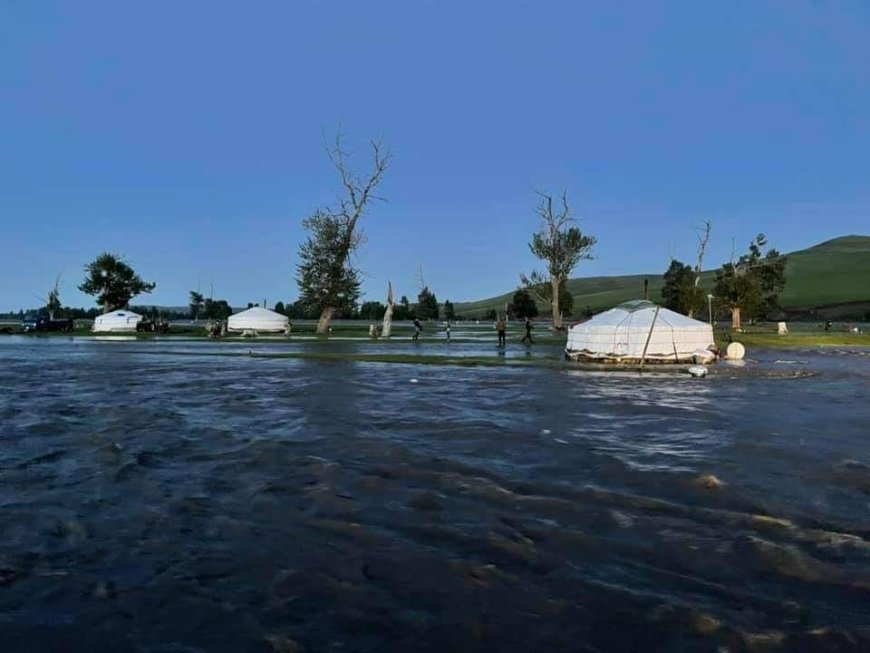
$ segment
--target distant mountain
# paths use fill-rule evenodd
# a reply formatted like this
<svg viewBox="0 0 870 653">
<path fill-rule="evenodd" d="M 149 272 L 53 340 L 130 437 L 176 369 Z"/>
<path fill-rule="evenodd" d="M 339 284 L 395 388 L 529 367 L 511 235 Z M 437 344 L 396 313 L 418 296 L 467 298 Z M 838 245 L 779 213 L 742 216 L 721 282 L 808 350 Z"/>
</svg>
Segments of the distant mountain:
<svg viewBox="0 0 870 653">
<path fill-rule="evenodd" d="M 833 239 L 803 250 L 789 253 L 786 274 L 787 283 L 784 291 L 780 296 L 780 303 L 789 314 L 800 315 L 825 307 L 845 309 L 846 313 L 863 315 L 870 310 L 870 236 L 851 235 Z M 607 309 L 625 301 L 642 297 L 644 280 L 649 279 L 651 300 L 660 301 L 664 269 L 653 273 L 622 276 L 575 278 L 567 281 L 567 288 L 574 298 L 575 315 L 589 307 L 594 313 Z M 514 291 L 478 301 L 455 304 L 457 313 L 471 317 L 481 314 L 491 309 L 503 310 L 506 302 L 510 302 Z M 712 269 L 702 273 L 702 286 L 712 288 L 715 273 Z M 847 304 L 855 304 L 854 311 L 850 311 Z"/>
</svg>

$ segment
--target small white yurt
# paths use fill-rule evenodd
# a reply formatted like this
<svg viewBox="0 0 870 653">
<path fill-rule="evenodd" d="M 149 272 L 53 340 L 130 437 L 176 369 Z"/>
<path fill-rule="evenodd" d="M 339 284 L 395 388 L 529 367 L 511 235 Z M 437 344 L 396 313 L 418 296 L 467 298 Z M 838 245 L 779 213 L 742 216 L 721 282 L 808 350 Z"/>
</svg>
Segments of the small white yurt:
<svg viewBox="0 0 870 653">
<path fill-rule="evenodd" d="M 620 305 L 571 328 L 568 333 L 566 356 L 570 359 L 622 363 L 637 363 L 643 358 L 649 362 L 670 363 L 690 362 L 712 358 L 708 351 L 715 345 L 711 324 L 696 320 L 644 300 L 635 300 Z"/>
<path fill-rule="evenodd" d="M 260 332 L 284 332 L 288 325 L 289 321 L 287 317 L 276 312 L 260 307 L 253 307 L 230 316 L 227 322 L 227 330 L 235 332 L 251 331 Z"/>
<path fill-rule="evenodd" d="M 95 320 L 91 330 L 94 332 L 101 332 L 128 333 L 135 332 L 138 324 L 144 317 L 127 310 L 117 310 L 98 316 Z"/>
</svg>

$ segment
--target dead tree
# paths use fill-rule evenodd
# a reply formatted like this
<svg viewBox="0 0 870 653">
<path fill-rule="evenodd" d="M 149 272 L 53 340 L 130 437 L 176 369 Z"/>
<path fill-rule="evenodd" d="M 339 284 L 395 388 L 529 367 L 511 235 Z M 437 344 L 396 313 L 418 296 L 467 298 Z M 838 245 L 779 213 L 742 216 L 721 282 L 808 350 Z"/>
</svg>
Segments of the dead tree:
<svg viewBox="0 0 870 653">
<path fill-rule="evenodd" d="M 391 335 L 392 317 L 395 304 L 391 282 L 388 281 L 388 289 L 385 313 L 383 319 L 382 329 L 381 333 L 382 337 L 390 337 Z"/>
<path fill-rule="evenodd" d="M 695 269 L 694 286 L 694 293 L 697 295 L 701 280 L 702 268 L 705 252 L 710 240 L 712 228 L 712 221 L 706 220 L 702 227 L 698 229 L 698 238 L 699 242 L 697 263 Z M 695 301 L 693 300 L 690 305 L 688 317 L 693 318 Z"/>
</svg>

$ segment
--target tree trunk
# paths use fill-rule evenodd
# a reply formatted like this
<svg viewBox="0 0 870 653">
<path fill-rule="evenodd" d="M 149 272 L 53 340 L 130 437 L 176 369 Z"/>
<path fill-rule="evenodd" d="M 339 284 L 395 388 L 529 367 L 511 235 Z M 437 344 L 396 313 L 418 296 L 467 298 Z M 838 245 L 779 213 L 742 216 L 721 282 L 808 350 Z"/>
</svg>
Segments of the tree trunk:
<svg viewBox="0 0 870 653">
<path fill-rule="evenodd" d="M 703 236 L 699 236 L 699 241 L 698 260 L 695 269 L 695 275 L 693 289 L 693 293 L 691 297 L 691 304 L 688 313 L 689 318 L 694 318 L 694 307 L 697 293 L 700 283 L 705 251 L 710 239 L 712 227 L 712 222 L 708 220 L 704 224 Z"/>
<path fill-rule="evenodd" d="M 554 328 L 558 330 L 562 329 L 562 315 L 560 309 L 559 302 L 560 280 L 556 279 L 551 279 L 551 305 Z"/>
<path fill-rule="evenodd" d="M 325 307 L 322 312 L 317 325 L 316 334 L 325 334 L 329 332 L 330 325 L 334 311 L 334 307 Z"/>
<path fill-rule="evenodd" d="M 394 301 L 391 282 L 388 283 L 387 307 L 383 318 L 383 322 L 381 334 L 382 337 L 391 337 L 392 316 L 393 314 Z"/>
<path fill-rule="evenodd" d="M 741 314 L 740 307 L 734 307 L 731 309 L 732 325 L 732 330 L 737 331 L 742 331 Z"/>
</svg>

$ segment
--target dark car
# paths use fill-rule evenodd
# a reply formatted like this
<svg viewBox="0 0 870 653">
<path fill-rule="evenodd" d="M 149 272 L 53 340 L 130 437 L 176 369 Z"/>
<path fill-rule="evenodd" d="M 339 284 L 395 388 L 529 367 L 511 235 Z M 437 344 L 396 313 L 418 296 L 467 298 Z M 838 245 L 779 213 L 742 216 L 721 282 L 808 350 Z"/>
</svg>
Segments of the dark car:
<svg viewBox="0 0 870 653">
<path fill-rule="evenodd" d="M 63 319 L 53 320 L 42 317 L 32 319 L 25 319 L 23 324 L 25 332 L 72 332 L 74 329 L 74 321 L 71 319 Z"/>
</svg>

